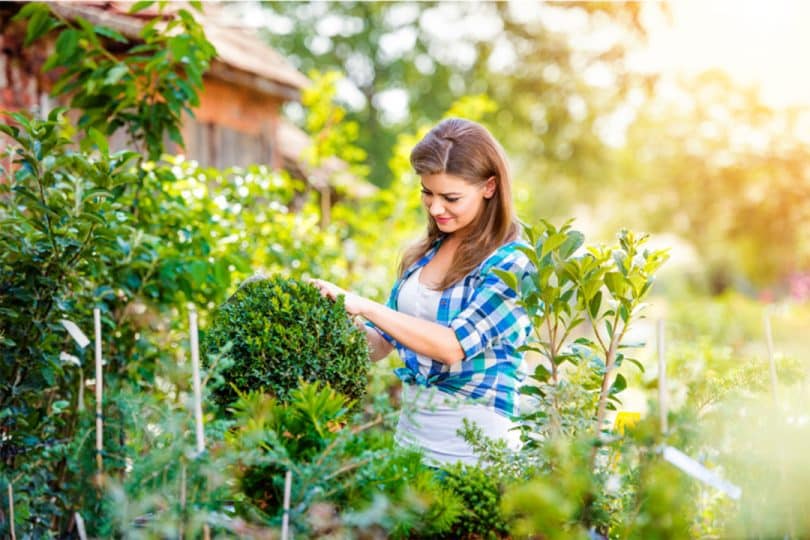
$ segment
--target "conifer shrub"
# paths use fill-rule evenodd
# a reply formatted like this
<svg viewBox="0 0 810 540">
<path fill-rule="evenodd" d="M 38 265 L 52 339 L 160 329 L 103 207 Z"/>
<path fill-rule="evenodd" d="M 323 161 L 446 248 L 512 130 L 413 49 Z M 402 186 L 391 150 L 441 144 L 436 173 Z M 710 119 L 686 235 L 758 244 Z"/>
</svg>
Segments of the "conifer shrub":
<svg viewBox="0 0 810 540">
<path fill-rule="evenodd" d="M 335 301 L 322 297 L 314 286 L 297 280 L 276 276 L 247 281 L 223 304 L 216 309 L 203 344 L 206 359 L 223 352 L 231 360 L 221 373 L 226 383 L 214 389 L 211 395 L 219 405 L 225 406 L 236 400 L 238 391 L 262 390 L 273 395 L 282 403 L 288 402 L 292 391 L 299 386 L 299 381 L 328 383 L 333 389 L 356 401 L 365 394 L 370 361 L 367 343 L 363 332 L 356 327 L 345 312 L 342 298 Z"/>
<path fill-rule="evenodd" d="M 500 509 L 501 487 L 497 478 L 492 472 L 474 466 L 458 463 L 441 468 L 443 479 L 443 487 L 462 502 L 463 510 L 456 515 L 448 533 L 432 535 L 434 538 L 449 539 L 496 539 L 508 537 L 508 525 Z"/>
</svg>

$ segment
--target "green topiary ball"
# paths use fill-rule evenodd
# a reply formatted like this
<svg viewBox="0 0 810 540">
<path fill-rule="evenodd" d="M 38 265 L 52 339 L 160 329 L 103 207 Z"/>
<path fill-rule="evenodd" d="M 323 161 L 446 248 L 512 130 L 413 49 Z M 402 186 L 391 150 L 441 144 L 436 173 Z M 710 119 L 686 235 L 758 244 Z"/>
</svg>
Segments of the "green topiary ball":
<svg viewBox="0 0 810 540">
<path fill-rule="evenodd" d="M 287 402 L 291 391 L 299 385 L 299 380 L 324 382 L 353 400 L 359 400 L 365 394 L 370 360 L 365 334 L 354 325 L 344 310 L 343 300 L 334 301 L 323 297 L 313 285 L 292 279 L 272 277 L 248 281 L 241 286 L 233 296 L 215 310 L 210 327 L 203 342 L 205 356 L 218 353 L 231 341 L 232 347 L 227 355 L 233 363 L 221 373 L 226 383 L 213 390 L 213 397 L 219 405 L 226 406 L 237 399 L 233 385 L 241 392 L 261 389 L 272 394 L 281 402 Z"/>
</svg>

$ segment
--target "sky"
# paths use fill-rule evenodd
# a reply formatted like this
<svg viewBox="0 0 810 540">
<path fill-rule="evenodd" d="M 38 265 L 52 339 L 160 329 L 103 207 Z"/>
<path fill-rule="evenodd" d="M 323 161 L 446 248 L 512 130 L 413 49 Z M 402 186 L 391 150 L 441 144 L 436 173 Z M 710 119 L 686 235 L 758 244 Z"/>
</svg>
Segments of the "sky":
<svg viewBox="0 0 810 540">
<path fill-rule="evenodd" d="M 672 21 L 669 23 L 654 16 L 655 10 L 645 10 L 649 32 L 649 46 L 639 57 L 639 61 L 667 73 L 693 73 L 712 68 L 721 68 L 741 83 L 758 85 L 767 104 L 774 106 L 810 106 L 810 72 L 807 68 L 807 54 L 810 50 L 810 0 L 672 0 L 670 4 Z"/>
</svg>

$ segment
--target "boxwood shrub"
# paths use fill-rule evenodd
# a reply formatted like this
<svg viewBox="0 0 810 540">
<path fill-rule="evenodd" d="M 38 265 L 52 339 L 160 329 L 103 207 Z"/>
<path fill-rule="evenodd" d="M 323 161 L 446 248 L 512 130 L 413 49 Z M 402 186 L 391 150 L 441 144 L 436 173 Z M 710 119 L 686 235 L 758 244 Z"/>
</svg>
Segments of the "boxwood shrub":
<svg viewBox="0 0 810 540">
<path fill-rule="evenodd" d="M 223 304 L 215 310 L 202 347 L 207 358 L 217 354 L 230 342 L 232 346 L 226 354 L 232 360 L 222 373 L 226 383 L 213 390 L 213 398 L 220 406 L 226 406 L 237 399 L 237 391 L 262 390 L 273 395 L 281 402 L 289 402 L 290 392 L 299 385 L 299 380 L 324 382 L 351 399 L 357 400 L 365 394 L 370 361 L 367 343 L 363 332 L 356 327 L 345 312 L 342 298 L 335 302 L 322 296 L 313 285 L 293 279 L 274 276 L 247 281 Z"/>
</svg>

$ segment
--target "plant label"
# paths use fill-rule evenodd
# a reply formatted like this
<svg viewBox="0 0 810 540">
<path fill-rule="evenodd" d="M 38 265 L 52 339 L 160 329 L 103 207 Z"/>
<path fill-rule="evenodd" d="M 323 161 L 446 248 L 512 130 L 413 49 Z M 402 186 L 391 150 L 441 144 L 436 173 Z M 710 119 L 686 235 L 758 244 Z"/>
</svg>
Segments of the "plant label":
<svg viewBox="0 0 810 540">
<path fill-rule="evenodd" d="M 84 349 L 90 342 L 86 335 L 82 331 L 76 324 L 71 321 L 65 319 L 61 319 L 60 322 L 66 329 L 71 336 L 76 341 L 80 348 Z"/>
<path fill-rule="evenodd" d="M 674 447 L 668 446 L 663 447 L 663 455 L 664 459 L 690 476 L 723 492 L 731 498 L 735 500 L 739 499 L 742 491 L 741 488 L 723 479 L 717 474 Z"/>
</svg>

